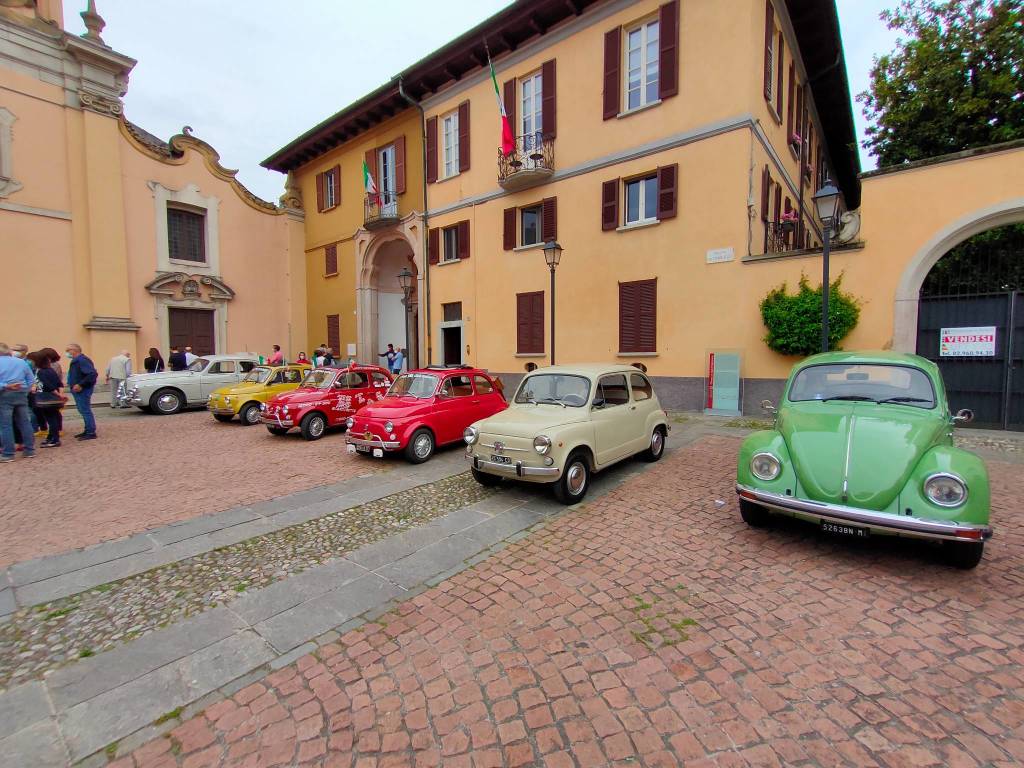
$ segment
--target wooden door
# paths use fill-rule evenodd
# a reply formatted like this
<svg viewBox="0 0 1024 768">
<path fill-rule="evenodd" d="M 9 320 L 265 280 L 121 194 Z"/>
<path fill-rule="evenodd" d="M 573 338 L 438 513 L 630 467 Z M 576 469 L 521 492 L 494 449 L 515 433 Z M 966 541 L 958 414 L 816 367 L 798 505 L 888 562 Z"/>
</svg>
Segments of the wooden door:
<svg viewBox="0 0 1024 768">
<path fill-rule="evenodd" d="M 169 308 L 168 320 L 169 324 L 169 342 L 172 347 L 176 346 L 183 350 L 187 346 L 191 346 L 195 355 L 200 356 L 215 354 L 214 310 L 204 310 L 173 308 Z"/>
</svg>

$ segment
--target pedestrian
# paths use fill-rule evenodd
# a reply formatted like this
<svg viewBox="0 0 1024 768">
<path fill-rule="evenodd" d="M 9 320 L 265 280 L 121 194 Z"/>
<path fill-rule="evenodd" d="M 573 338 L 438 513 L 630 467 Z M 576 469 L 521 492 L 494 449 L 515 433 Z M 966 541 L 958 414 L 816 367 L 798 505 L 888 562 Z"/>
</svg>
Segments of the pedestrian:
<svg viewBox="0 0 1024 768">
<path fill-rule="evenodd" d="M 170 350 L 168 361 L 171 371 L 183 371 L 187 369 L 188 365 L 185 353 L 181 352 L 177 346 L 172 346 Z"/>
<path fill-rule="evenodd" d="M 335 359 L 334 360 L 333 348 L 329 347 L 325 347 L 323 358 L 323 366 L 330 366 L 334 365 Z"/>
<path fill-rule="evenodd" d="M 28 364 L 25 360 L 13 355 L 7 344 L 0 342 L 0 462 L 6 463 L 15 460 L 15 442 L 14 427 L 17 425 L 22 437 L 24 447 L 23 456 L 30 459 L 35 456 L 35 436 L 31 429 L 29 417 L 28 395 L 34 386 L 34 377 Z"/>
<path fill-rule="evenodd" d="M 63 392 L 63 381 L 53 368 L 48 355 L 42 350 L 28 355 L 36 364 L 36 380 L 37 384 L 36 405 L 37 412 L 48 428 L 46 437 L 41 444 L 41 448 L 60 447 L 60 435 L 62 427 L 62 411 L 67 399 Z"/>
<path fill-rule="evenodd" d="M 144 361 L 144 368 L 147 373 L 155 373 L 165 371 L 165 365 L 164 360 L 158 349 L 154 348 L 150 348 L 148 357 Z"/>
<path fill-rule="evenodd" d="M 186 346 L 184 349 L 184 355 L 186 367 L 190 366 L 196 360 L 198 356 L 194 354 L 191 346 Z"/>
<path fill-rule="evenodd" d="M 269 357 L 268 364 L 272 366 L 284 365 L 284 357 L 279 345 L 274 344 L 272 353 Z"/>
<path fill-rule="evenodd" d="M 29 413 L 30 425 L 33 433 L 39 433 L 44 423 L 39 420 L 35 407 L 35 395 L 34 391 L 30 391 L 28 395 Z M 28 364 L 34 376 L 37 368 L 29 357 L 28 346 L 22 343 L 11 345 L 11 352 L 12 356 L 26 361 Z M 22 442 L 19 430 L 16 425 L 15 430 L 16 441 L 20 446 Z"/>
<path fill-rule="evenodd" d="M 127 379 L 132 375 L 132 365 L 130 357 L 130 350 L 123 349 L 110 360 L 106 369 L 106 381 L 110 386 L 110 407 L 116 409 L 131 407 L 123 403 L 123 393 L 122 388 Z"/>
<path fill-rule="evenodd" d="M 393 358 L 391 372 L 396 376 L 401 373 L 404 362 L 404 351 L 402 348 L 398 348 Z"/>
<path fill-rule="evenodd" d="M 324 357 L 326 350 L 326 344 L 321 344 L 314 351 L 314 367 L 323 367 L 324 363 Z"/>
<path fill-rule="evenodd" d="M 394 372 L 393 363 L 395 356 L 395 349 L 393 344 L 388 344 L 386 351 L 378 354 L 378 357 L 386 357 L 386 366 L 389 372 Z"/>
<path fill-rule="evenodd" d="M 61 355 L 53 348 L 49 347 L 45 347 L 40 350 L 48 359 L 52 368 L 63 381 L 64 378 L 64 372 L 61 360 Z"/>
<path fill-rule="evenodd" d="M 81 346 L 76 343 L 70 343 L 66 349 L 66 355 L 71 361 L 68 370 L 67 383 L 72 392 L 76 407 L 83 419 L 84 425 L 83 432 L 75 435 L 76 439 L 83 440 L 96 439 L 96 422 L 91 406 L 91 400 L 98 375 L 94 365 L 90 358 L 83 354 Z"/>
<path fill-rule="evenodd" d="M 296 359 L 296 364 L 309 364 L 309 360 L 306 356 L 304 352 L 299 352 L 299 353 Z"/>
</svg>

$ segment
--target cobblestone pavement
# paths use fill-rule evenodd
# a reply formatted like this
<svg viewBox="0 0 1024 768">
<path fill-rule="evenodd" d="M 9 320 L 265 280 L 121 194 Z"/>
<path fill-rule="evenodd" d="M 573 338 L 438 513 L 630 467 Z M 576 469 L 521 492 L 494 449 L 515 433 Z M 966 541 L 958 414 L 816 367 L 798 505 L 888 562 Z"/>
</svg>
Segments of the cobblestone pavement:
<svg viewBox="0 0 1024 768">
<path fill-rule="evenodd" d="M 992 463 L 994 540 L 978 570 L 959 573 L 940 563 L 927 544 L 896 540 L 852 541 L 826 538 L 813 528 L 785 520 L 769 530 L 749 530 L 739 519 L 732 488 L 737 439 L 710 435 L 591 504 L 570 511 L 530 537 L 402 604 L 396 611 L 257 681 L 125 757 L 113 756 L 115 768 L 187 766 L 514 766 L 688 765 L 1017 766 L 1024 762 L 1024 531 L 1014 512 L 1024 481 L 1017 466 Z"/>
<path fill-rule="evenodd" d="M 0 689 L 76 660 L 95 654 L 167 626 L 294 575 L 364 545 L 414 527 L 492 495 L 496 489 L 480 486 L 467 472 L 358 506 L 331 513 L 307 522 L 192 557 L 62 599 L 19 610 L 0 626 Z"/>
<path fill-rule="evenodd" d="M 280 496 L 381 468 L 345 451 L 343 436 L 335 433 L 310 443 L 295 435 L 274 438 L 262 426 L 244 427 L 236 423 L 218 424 L 205 410 L 164 417 L 138 413 L 100 415 L 99 440 L 82 442 L 72 439 L 81 422 L 67 418 L 61 448 L 38 450 L 37 458 L 0 466 L 0 566 L 117 538 L 158 526 Z"/>
</svg>

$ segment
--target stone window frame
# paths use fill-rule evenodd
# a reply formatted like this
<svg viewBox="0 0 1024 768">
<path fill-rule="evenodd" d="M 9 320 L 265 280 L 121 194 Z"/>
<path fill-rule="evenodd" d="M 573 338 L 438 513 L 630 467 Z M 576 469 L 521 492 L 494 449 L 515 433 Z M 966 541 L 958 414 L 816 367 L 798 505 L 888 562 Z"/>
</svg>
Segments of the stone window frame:
<svg viewBox="0 0 1024 768">
<path fill-rule="evenodd" d="M 204 197 L 196 184 L 189 184 L 180 190 L 171 189 L 156 181 L 150 181 L 149 185 L 154 197 L 156 231 L 156 267 L 158 272 L 168 272 L 185 271 L 192 274 L 220 275 L 219 232 L 219 210 L 220 200 L 215 196 Z M 204 214 L 206 258 L 205 263 L 171 259 L 169 251 L 167 209 L 176 207 Z"/>
<path fill-rule="evenodd" d="M 13 124 L 18 118 L 5 107 L 0 106 L 0 198 L 5 197 L 21 189 L 22 185 L 13 178 Z"/>
</svg>

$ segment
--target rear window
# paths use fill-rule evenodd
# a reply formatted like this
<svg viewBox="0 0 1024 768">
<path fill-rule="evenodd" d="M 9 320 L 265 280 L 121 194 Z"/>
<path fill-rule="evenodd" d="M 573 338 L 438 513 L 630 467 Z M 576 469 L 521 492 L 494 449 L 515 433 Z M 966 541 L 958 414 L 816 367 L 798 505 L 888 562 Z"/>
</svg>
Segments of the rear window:
<svg viewBox="0 0 1024 768">
<path fill-rule="evenodd" d="M 869 401 L 879 403 L 899 404 L 928 409 L 935 408 L 935 393 L 930 378 L 918 368 L 902 365 L 843 363 L 810 366 L 799 371 L 793 379 L 787 398 L 790 402 L 812 401 Z"/>
</svg>

